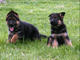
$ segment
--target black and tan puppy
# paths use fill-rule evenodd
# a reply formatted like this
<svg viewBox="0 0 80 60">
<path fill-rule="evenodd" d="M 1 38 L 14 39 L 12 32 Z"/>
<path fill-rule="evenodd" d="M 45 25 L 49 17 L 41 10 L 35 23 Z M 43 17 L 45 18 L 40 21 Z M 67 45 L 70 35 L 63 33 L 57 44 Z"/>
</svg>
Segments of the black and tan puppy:
<svg viewBox="0 0 80 60">
<path fill-rule="evenodd" d="M 36 39 L 41 40 L 41 36 L 43 37 L 47 37 L 45 35 L 41 35 L 38 30 L 38 29 L 31 24 L 30 24 L 26 22 L 21 21 L 19 18 L 18 14 L 16 12 L 12 11 L 10 11 L 7 15 L 6 20 L 9 30 L 8 42 L 14 43 L 17 42 L 15 41 L 19 39 L 22 40 L 27 40 L 25 39 L 35 40 Z"/>
<path fill-rule="evenodd" d="M 53 48 L 59 46 L 63 44 L 66 44 L 72 46 L 72 44 L 69 38 L 66 27 L 63 21 L 63 20 L 65 13 L 66 12 L 63 12 L 59 13 L 53 13 L 49 15 L 50 19 L 48 20 L 50 20 L 51 28 L 51 35 L 48 39 L 47 44 L 48 46 L 52 45 Z"/>
</svg>

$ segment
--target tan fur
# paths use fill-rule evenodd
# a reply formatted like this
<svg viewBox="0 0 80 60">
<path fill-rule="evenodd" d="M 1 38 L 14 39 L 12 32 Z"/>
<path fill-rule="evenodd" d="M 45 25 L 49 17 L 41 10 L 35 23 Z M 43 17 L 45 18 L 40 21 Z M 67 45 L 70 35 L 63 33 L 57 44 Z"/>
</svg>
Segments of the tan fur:
<svg viewBox="0 0 80 60">
<path fill-rule="evenodd" d="M 58 43 L 56 39 L 55 39 L 52 44 L 52 46 L 53 48 L 58 47 Z"/>
<path fill-rule="evenodd" d="M 61 25 L 62 23 L 59 19 L 58 21 L 58 25 Z"/>
<path fill-rule="evenodd" d="M 50 37 L 49 39 L 48 48 L 51 44 L 52 40 Z"/>
<path fill-rule="evenodd" d="M 18 35 L 16 34 L 15 33 L 10 41 L 12 43 L 16 43 L 17 38 L 18 40 Z"/>
</svg>

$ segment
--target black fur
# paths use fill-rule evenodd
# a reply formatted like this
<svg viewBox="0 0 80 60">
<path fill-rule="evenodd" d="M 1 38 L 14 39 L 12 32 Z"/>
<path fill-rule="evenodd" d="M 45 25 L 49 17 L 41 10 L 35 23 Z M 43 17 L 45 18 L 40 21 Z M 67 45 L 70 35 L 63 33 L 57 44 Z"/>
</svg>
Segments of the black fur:
<svg viewBox="0 0 80 60">
<path fill-rule="evenodd" d="M 63 21 L 64 15 L 65 17 L 65 12 L 60 12 L 62 13 L 53 13 L 48 16 L 51 18 L 49 18 L 51 26 L 51 35 L 48 39 L 47 43 L 48 45 L 52 45 L 52 42 L 53 44 L 55 39 L 56 39 L 58 43 L 58 45 L 61 45 L 67 42 L 64 41 L 69 40 L 70 42 L 67 31 L 66 26 Z M 53 37 L 53 35 L 54 35 L 54 36 Z"/>
<path fill-rule="evenodd" d="M 33 26 L 33 25 L 26 22 L 20 20 L 18 14 L 16 12 L 12 11 L 10 11 L 7 15 L 6 22 L 7 20 L 7 24 L 9 28 L 9 35 L 8 40 L 11 40 L 12 36 L 17 33 L 18 35 L 18 39 L 23 40 L 30 39 L 31 40 L 35 40 L 36 39 L 41 40 L 41 37 L 47 37 L 47 36 L 40 34 L 37 28 Z M 17 24 L 17 22 L 18 22 L 18 23 Z"/>
</svg>

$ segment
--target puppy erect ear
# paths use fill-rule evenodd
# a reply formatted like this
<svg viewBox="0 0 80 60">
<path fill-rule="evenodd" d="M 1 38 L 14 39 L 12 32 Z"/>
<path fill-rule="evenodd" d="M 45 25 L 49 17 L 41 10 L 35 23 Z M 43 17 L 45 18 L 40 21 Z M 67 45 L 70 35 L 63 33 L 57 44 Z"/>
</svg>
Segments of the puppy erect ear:
<svg viewBox="0 0 80 60">
<path fill-rule="evenodd" d="M 60 15 L 62 17 L 66 16 L 65 15 L 65 12 L 61 12 Z"/>
<path fill-rule="evenodd" d="M 14 15 L 19 18 L 18 14 L 12 10 L 7 14 L 7 18 L 9 15 Z"/>
<path fill-rule="evenodd" d="M 54 14 L 51 14 L 47 17 L 50 17 Z"/>
<path fill-rule="evenodd" d="M 6 22 L 8 18 L 15 16 L 17 19 L 18 21 L 19 19 L 19 15 L 15 12 L 12 10 L 7 14 L 6 18 Z"/>
</svg>

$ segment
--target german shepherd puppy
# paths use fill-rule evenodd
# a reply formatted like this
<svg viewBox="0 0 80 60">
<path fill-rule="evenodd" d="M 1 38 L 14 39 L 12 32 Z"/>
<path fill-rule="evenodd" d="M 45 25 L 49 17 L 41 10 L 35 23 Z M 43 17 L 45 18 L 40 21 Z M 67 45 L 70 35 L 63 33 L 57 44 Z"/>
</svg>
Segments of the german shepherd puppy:
<svg viewBox="0 0 80 60">
<path fill-rule="evenodd" d="M 66 12 L 63 12 L 59 13 L 53 13 L 49 15 L 50 19 L 48 20 L 50 20 L 51 28 L 51 35 L 48 39 L 47 44 L 48 46 L 52 45 L 53 48 L 59 46 L 63 44 L 66 44 L 72 46 L 71 40 L 69 38 L 66 27 L 63 21 L 63 20 L 65 13 Z"/>
<path fill-rule="evenodd" d="M 31 24 L 30 24 L 26 22 L 24 22 L 19 19 L 19 15 L 15 12 L 11 10 L 7 15 L 6 20 L 9 30 L 8 41 L 8 42 L 12 43 L 16 43 L 16 40 L 20 39 L 21 41 L 26 39 L 30 39 L 32 41 L 36 39 L 41 40 L 41 36 L 43 37 L 47 37 L 45 35 L 41 35 L 38 30 L 38 29 Z"/>
</svg>

